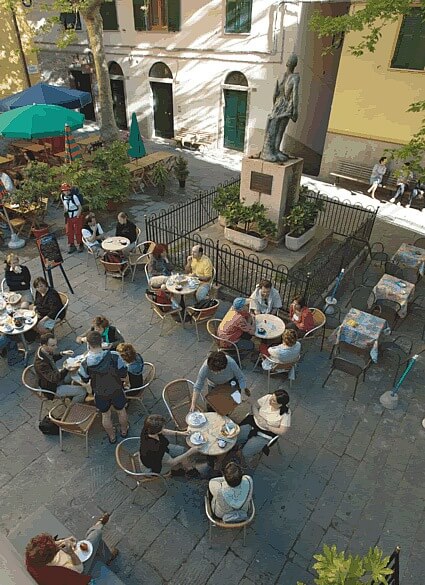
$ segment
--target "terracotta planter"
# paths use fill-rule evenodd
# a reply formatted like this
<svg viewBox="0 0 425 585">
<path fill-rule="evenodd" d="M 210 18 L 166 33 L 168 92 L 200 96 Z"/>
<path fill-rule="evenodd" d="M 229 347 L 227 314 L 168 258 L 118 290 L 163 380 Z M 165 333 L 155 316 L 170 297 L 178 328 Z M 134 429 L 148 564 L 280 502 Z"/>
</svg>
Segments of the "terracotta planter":
<svg viewBox="0 0 425 585">
<path fill-rule="evenodd" d="M 291 232 L 285 235 L 285 244 L 288 249 L 292 251 L 297 251 L 306 244 L 314 237 L 316 230 L 316 225 L 315 225 L 300 236 L 298 237 L 291 236 Z"/>
<path fill-rule="evenodd" d="M 43 227 L 36 228 L 34 226 L 31 230 L 33 235 L 35 239 L 38 239 L 45 235 L 47 235 L 49 232 L 49 227 L 47 226 Z"/>
<path fill-rule="evenodd" d="M 267 247 L 268 243 L 268 239 L 254 236 L 225 226 L 224 232 L 225 238 L 229 241 L 257 252 L 263 251 Z"/>
</svg>

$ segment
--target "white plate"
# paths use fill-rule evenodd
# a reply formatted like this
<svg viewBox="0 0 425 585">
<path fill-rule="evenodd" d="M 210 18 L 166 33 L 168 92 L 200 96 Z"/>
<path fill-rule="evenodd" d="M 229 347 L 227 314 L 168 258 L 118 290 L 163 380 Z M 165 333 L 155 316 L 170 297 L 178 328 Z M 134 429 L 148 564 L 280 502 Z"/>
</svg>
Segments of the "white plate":
<svg viewBox="0 0 425 585">
<path fill-rule="evenodd" d="M 33 323 L 33 319 L 29 317 L 28 317 L 26 318 L 25 319 L 25 324 L 30 325 Z"/>
<path fill-rule="evenodd" d="M 189 425 L 195 427 L 199 427 L 206 423 L 206 418 L 201 412 L 195 411 L 196 412 L 189 413 L 186 417 L 186 421 Z"/>
<path fill-rule="evenodd" d="M 14 329 L 11 325 L 7 324 L 4 324 L 1 328 L 5 333 L 9 333 L 13 331 Z"/>
<path fill-rule="evenodd" d="M 77 555 L 81 562 L 84 562 L 89 559 L 93 552 L 93 546 L 91 542 L 87 540 L 83 540 L 76 543 L 75 554 Z M 88 551 L 83 551 L 79 548 L 81 543 L 85 543 L 88 547 Z"/>
<path fill-rule="evenodd" d="M 0 317 L 0 326 L 4 325 L 6 322 L 8 318 L 9 317 L 5 316 L 6 315 Z"/>
<path fill-rule="evenodd" d="M 21 299 L 22 297 L 23 296 L 17 293 L 10 293 L 8 297 L 8 302 L 11 304 L 17 304 Z"/>
<path fill-rule="evenodd" d="M 190 441 L 193 445 L 198 446 L 206 443 L 206 441 L 202 434 L 198 432 L 194 432 L 190 437 Z"/>
</svg>

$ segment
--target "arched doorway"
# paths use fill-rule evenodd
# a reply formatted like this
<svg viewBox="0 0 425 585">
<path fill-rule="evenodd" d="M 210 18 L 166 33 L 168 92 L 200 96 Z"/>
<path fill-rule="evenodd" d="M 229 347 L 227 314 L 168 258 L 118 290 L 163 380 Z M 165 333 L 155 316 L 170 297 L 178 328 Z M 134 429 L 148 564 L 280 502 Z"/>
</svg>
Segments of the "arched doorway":
<svg viewBox="0 0 425 585">
<path fill-rule="evenodd" d="M 227 75 L 223 86 L 224 98 L 224 147 L 235 150 L 244 151 L 245 134 L 247 114 L 248 81 L 243 73 L 237 71 L 233 71 Z"/>
<path fill-rule="evenodd" d="M 161 62 L 157 62 L 151 68 L 149 72 L 149 79 L 152 91 L 153 97 L 154 125 L 154 129 L 156 137 L 169 138 L 174 138 L 173 96 L 172 82 L 173 80 L 171 71 L 165 63 Z"/>
<path fill-rule="evenodd" d="M 119 129 L 123 130 L 127 130 L 128 126 L 127 124 L 126 105 L 124 82 L 124 77 L 123 72 L 119 64 L 113 61 L 108 66 L 110 81 L 112 96 L 114 115 L 116 123 Z"/>
</svg>

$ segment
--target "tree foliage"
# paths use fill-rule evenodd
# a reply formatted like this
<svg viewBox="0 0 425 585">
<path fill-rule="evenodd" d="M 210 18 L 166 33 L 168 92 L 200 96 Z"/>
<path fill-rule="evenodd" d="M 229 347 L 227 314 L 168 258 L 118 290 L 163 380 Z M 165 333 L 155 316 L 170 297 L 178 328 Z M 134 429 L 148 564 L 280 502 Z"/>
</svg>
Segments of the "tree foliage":
<svg viewBox="0 0 425 585">
<path fill-rule="evenodd" d="M 348 45 L 349 52 L 356 57 L 361 57 L 366 51 L 374 52 L 377 44 L 382 36 L 382 31 L 386 25 L 398 21 L 400 17 L 407 16 L 415 8 L 420 8 L 425 22 L 425 0 L 421 0 L 413 5 L 411 0 L 366 0 L 365 4 L 350 11 L 350 13 L 337 16 L 325 16 L 318 11 L 315 12 L 310 21 L 310 28 L 318 34 L 319 38 L 352 32 L 360 32 L 364 33 L 358 44 Z M 425 180 L 425 167 L 424 163 L 425 151 L 425 116 L 418 130 L 412 137 L 409 143 L 397 149 L 387 149 L 387 154 L 392 158 L 399 161 L 411 161 L 411 167 L 418 177 Z M 425 112 L 425 100 L 411 104 L 407 111 L 411 112 Z M 326 51 L 332 51 L 332 45 Z"/>
</svg>

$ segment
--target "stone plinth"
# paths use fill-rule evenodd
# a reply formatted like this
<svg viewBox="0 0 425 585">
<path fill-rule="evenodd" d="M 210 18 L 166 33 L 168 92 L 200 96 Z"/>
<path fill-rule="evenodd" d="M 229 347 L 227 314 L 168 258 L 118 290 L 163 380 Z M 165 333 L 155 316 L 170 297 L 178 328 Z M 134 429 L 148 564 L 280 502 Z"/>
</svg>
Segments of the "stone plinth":
<svg viewBox="0 0 425 585">
<path fill-rule="evenodd" d="M 303 165 L 303 159 L 299 158 L 290 160 L 283 164 L 267 162 L 260 159 L 250 158 L 244 158 L 242 162 L 240 196 L 248 206 L 256 202 L 264 204 L 268 211 L 268 218 L 278 225 L 277 238 L 283 236 L 283 228 L 281 220 L 298 200 L 300 182 Z"/>
</svg>

